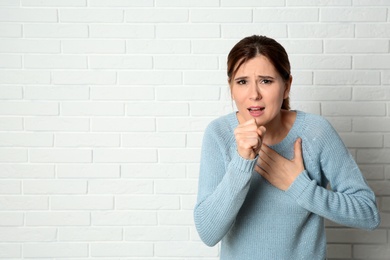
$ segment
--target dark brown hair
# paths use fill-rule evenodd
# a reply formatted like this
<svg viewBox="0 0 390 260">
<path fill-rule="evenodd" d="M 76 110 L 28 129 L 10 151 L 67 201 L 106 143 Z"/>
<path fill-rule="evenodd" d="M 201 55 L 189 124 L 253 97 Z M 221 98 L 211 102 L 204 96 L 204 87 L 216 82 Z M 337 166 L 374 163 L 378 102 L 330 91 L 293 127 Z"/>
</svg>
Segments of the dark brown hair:
<svg viewBox="0 0 390 260">
<path fill-rule="evenodd" d="M 288 55 L 283 46 L 273 39 L 268 37 L 264 36 L 253 35 L 245 38 L 240 41 L 233 47 L 228 56 L 227 65 L 227 72 L 229 84 L 230 84 L 233 77 L 242 64 L 258 55 L 262 55 L 269 59 L 269 60 L 273 65 L 284 81 L 288 81 L 290 77 L 291 71 Z M 282 109 L 290 110 L 289 97 L 283 100 Z"/>
</svg>

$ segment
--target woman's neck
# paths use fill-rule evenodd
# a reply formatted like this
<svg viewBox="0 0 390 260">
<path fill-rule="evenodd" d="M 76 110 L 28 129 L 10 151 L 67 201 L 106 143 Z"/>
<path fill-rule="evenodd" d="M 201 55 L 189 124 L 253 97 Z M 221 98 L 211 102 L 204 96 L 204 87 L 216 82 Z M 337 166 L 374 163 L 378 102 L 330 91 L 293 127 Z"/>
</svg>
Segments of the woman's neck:
<svg viewBox="0 0 390 260">
<path fill-rule="evenodd" d="M 274 118 L 271 122 L 266 125 L 265 124 L 266 129 L 266 133 L 264 137 L 263 142 L 268 145 L 274 145 L 281 142 L 288 134 L 294 123 L 296 118 L 296 112 L 284 110 L 281 110 L 277 117 Z"/>
</svg>

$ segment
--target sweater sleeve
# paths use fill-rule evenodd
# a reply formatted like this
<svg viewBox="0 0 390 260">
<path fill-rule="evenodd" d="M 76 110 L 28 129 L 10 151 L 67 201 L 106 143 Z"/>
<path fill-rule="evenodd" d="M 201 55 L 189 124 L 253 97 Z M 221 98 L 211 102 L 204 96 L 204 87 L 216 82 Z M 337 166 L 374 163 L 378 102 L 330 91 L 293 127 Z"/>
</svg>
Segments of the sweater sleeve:
<svg viewBox="0 0 390 260">
<path fill-rule="evenodd" d="M 234 152 L 229 162 L 227 156 L 229 147 L 225 140 L 222 140 L 219 134 L 209 126 L 205 131 L 201 154 L 200 170 L 198 190 L 198 196 L 194 211 L 194 220 L 199 236 L 206 245 L 213 246 L 217 244 L 227 233 L 234 222 L 237 214 L 241 207 L 246 197 L 250 185 L 250 181 L 257 158 L 253 160 L 246 160 L 239 156 L 238 152 Z"/>
<path fill-rule="evenodd" d="M 303 139 L 303 151 L 310 154 L 318 154 L 318 156 L 307 156 L 308 164 L 311 163 L 319 165 L 319 171 L 329 182 L 331 189 L 327 189 L 319 185 L 315 179 L 311 178 L 312 174 L 306 170 L 297 178 L 287 191 L 301 206 L 312 212 L 328 219 L 342 225 L 369 230 L 373 230 L 380 225 L 380 216 L 376 204 L 375 195 L 366 182 L 358 166 L 348 150 L 337 133 L 327 120 L 322 119 L 320 124 L 312 132 L 317 136 Z"/>
</svg>

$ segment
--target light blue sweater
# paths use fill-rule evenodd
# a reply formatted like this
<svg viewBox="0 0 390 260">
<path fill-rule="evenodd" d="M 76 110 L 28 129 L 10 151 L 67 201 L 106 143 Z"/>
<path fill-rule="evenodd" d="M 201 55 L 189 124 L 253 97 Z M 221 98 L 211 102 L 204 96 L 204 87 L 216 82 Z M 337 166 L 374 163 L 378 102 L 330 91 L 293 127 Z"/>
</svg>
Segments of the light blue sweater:
<svg viewBox="0 0 390 260">
<path fill-rule="evenodd" d="M 202 241 L 210 247 L 221 241 L 221 260 L 309 260 L 326 259 L 326 241 L 324 223 L 324 217 L 342 225 L 370 230 L 376 228 L 380 223 L 380 217 L 376 206 L 374 193 L 368 186 L 357 165 L 337 133 L 327 120 L 320 116 L 297 111 L 296 120 L 288 134 L 280 143 L 270 147 L 285 157 L 292 160 L 294 143 L 298 137 L 302 138 L 302 146 L 305 169 L 285 192 L 273 186 L 254 171 L 256 160 L 246 160 L 239 156 L 236 150 L 236 143 L 233 131 L 239 125 L 235 112 L 214 120 L 205 130 L 201 155 L 198 197 L 194 212 L 195 225 Z M 326 189 L 328 182 L 333 190 Z"/>
</svg>

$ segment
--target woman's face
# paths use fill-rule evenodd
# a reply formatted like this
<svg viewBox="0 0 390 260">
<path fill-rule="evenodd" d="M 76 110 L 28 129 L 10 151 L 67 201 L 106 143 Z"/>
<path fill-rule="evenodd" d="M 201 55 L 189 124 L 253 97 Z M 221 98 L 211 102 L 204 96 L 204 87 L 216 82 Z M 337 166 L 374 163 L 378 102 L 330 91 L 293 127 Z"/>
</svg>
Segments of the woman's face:
<svg viewBox="0 0 390 260">
<path fill-rule="evenodd" d="M 291 79 L 287 82 L 283 80 L 270 61 L 265 56 L 259 55 L 242 64 L 230 82 L 232 97 L 238 109 L 238 118 L 241 124 L 242 123 L 250 119 L 255 118 L 257 124 L 265 126 L 278 116 L 280 112 L 283 100 L 288 97 L 291 83 Z"/>
</svg>

